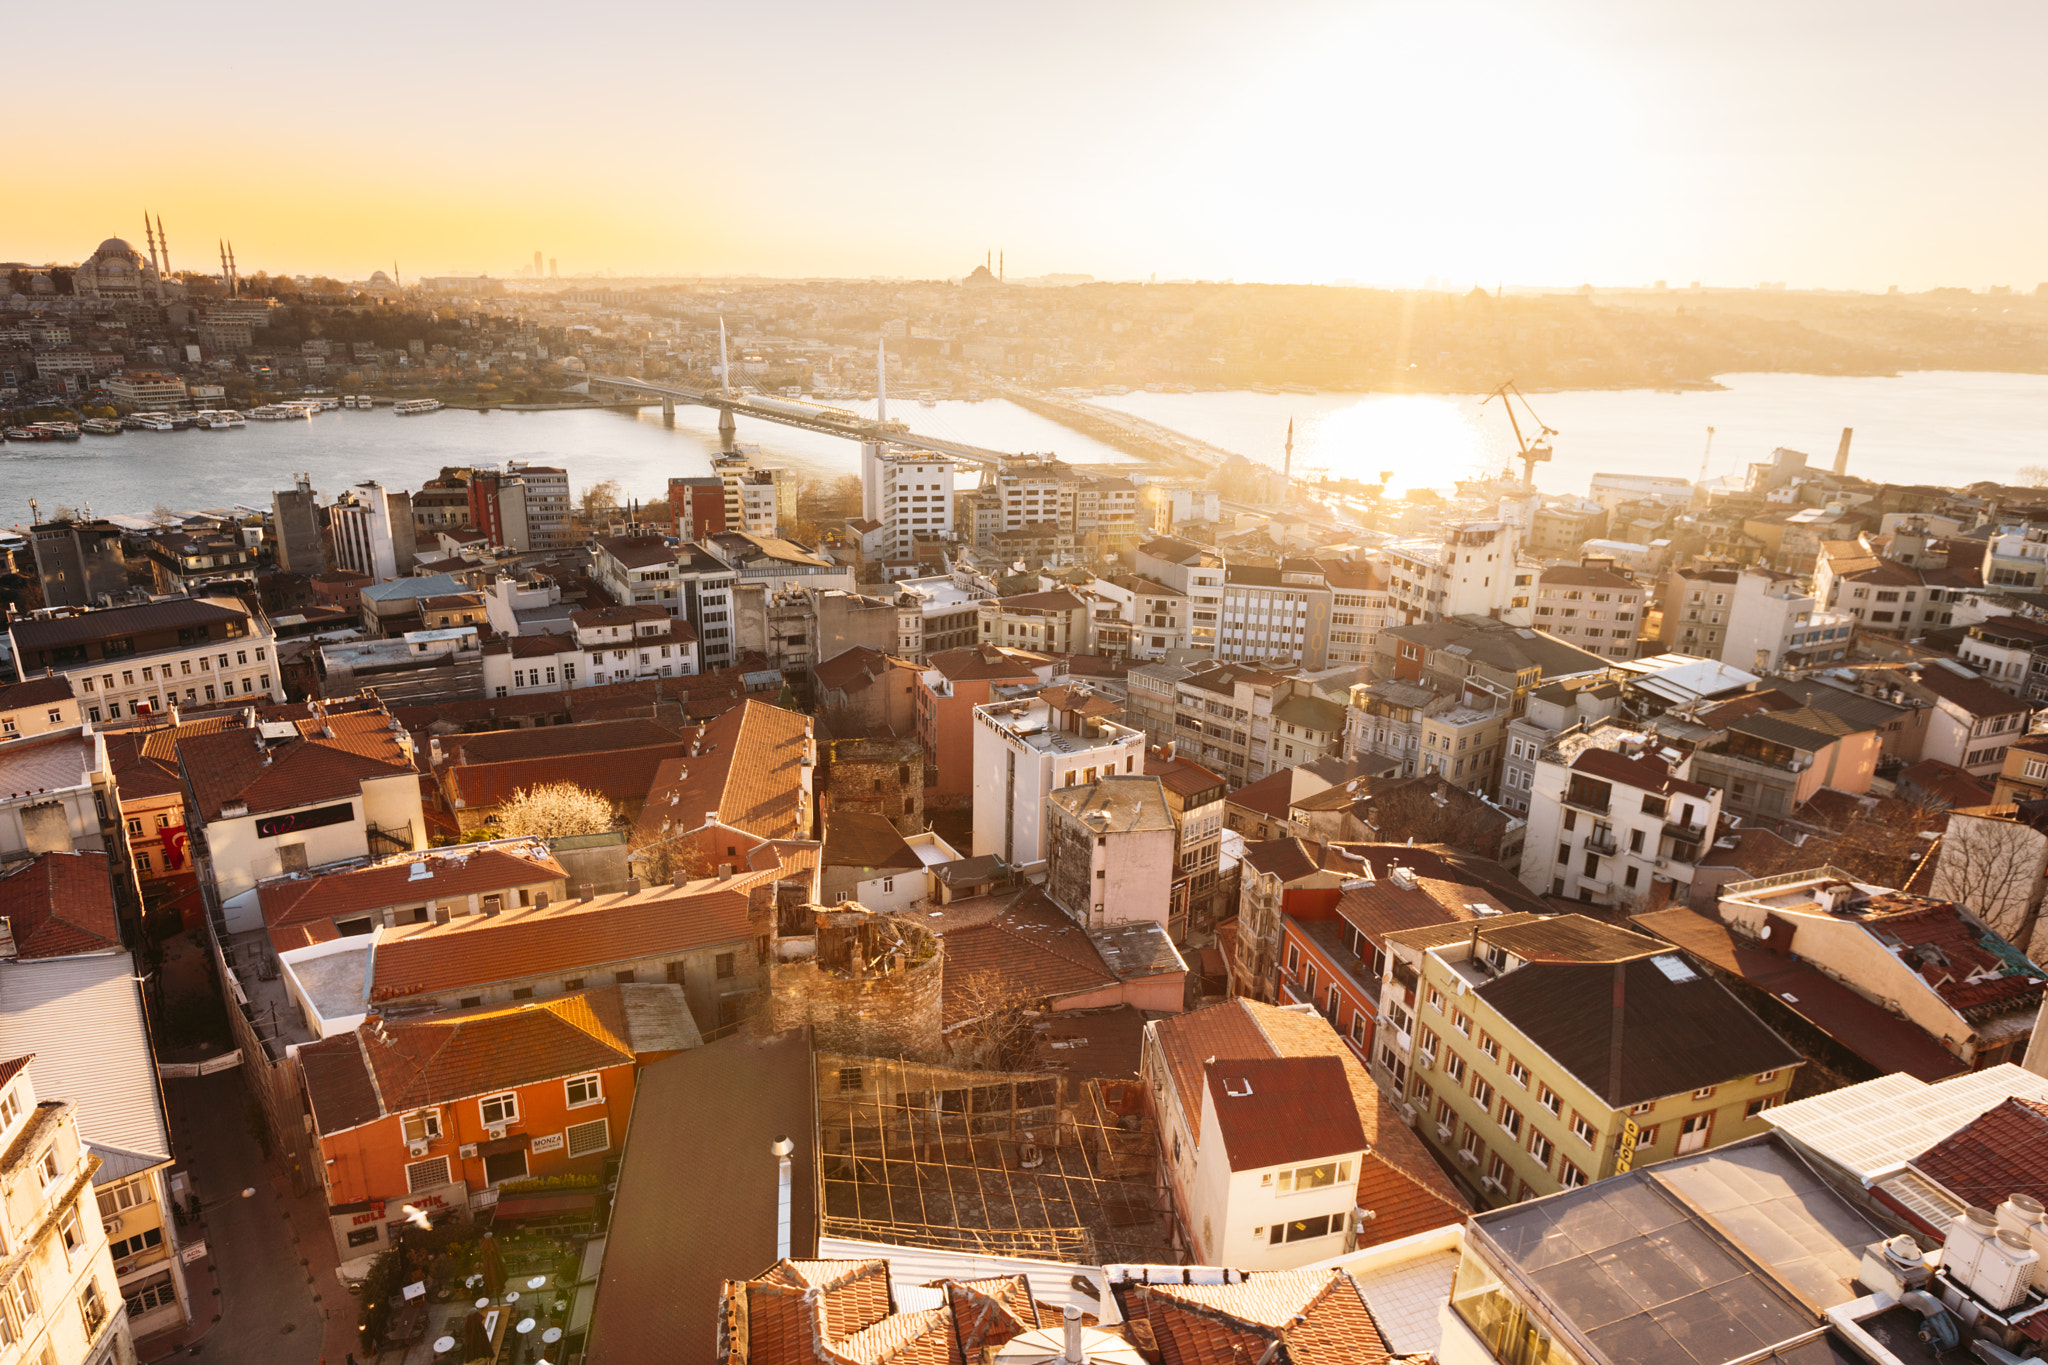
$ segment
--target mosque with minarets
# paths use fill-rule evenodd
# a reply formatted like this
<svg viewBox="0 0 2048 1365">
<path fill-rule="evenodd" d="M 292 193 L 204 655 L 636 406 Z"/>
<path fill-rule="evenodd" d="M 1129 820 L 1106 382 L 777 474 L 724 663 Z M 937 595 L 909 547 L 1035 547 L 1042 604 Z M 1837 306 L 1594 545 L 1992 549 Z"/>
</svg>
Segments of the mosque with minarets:
<svg viewBox="0 0 2048 1365">
<path fill-rule="evenodd" d="M 127 302 L 157 302 L 183 291 L 180 283 L 170 278 L 167 243 L 164 239 L 160 215 L 152 224 L 149 214 L 144 217 L 149 252 L 145 255 L 121 237 L 105 239 L 72 273 L 73 293 L 77 296 Z"/>
</svg>

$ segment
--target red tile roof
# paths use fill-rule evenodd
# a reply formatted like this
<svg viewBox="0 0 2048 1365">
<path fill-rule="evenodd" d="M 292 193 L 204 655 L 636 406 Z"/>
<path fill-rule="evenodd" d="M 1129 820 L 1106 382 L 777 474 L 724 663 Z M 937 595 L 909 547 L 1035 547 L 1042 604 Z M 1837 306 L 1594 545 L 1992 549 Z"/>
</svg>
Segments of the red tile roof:
<svg viewBox="0 0 2048 1365">
<path fill-rule="evenodd" d="M 1582 751 L 1572 762 L 1572 769 L 1603 780 L 1627 785 L 1637 789 L 1672 796 L 1688 796 L 1701 799 L 1709 797 L 1710 789 L 1704 785 L 1671 776 L 1667 762 L 1650 753 L 1631 758 L 1609 750 L 1593 748 Z"/>
<path fill-rule="evenodd" d="M 330 1136 L 389 1115 L 632 1063 L 635 1059 L 617 985 L 552 998 L 405 1020 L 374 1019 L 354 1032 L 324 1039 L 300 1049 L 309 1100 L 320 1136 Z M 317 1064 L 304 1067 L 305 1057 L 317 1053 Z"/>
<path fill-rule="evenodd" d="M 1254 1362 L 1285 1359 L 1291 1365 L 1380 1365 L 1393 1359 L 1359 1287 L 1344 1270 L 1255 1271 L 1239 1283 L 1220 1285 L 1134 1285 L 1128 1301 L 1132 1317 L 1149 1323 L 1164 1365 L 1250 1365 Z"/>
<path fill-rule="evenodd" d="M 224 806 L 245 802 L 249 814 L 291 809 L 360 794 L 363 782 L 414 771 L 409 738 L 379 710 L 310 715 L 291 721 L 299 736 L 266 744 L 252 726 L 177 738 L 177 751 L 203 820 L 221 819 Z"/>
<path fill-rule="evenodd" d="M 2004 939 L 1966 917 L 1959 908 L 1946 902 L 1923 902 L 1925 908 L 1869 920 L 1865 927 L 1952 1008 L 1974 1020 L 2039 1003 L 2048 975 Z M 1893 901 L 1923 901 L 1918 897 L 1894 896 Z"/>
<path fill-rule="evenodd" d="M 1023 1275 L 968 1281 L 941 1280 L 926 1287 L 944 1290 L 944 1302 L 937 1307 L 895 1312 L 887 1261 L 783 1261 L 750 1281 L 725 1282 L 722 1335 L 732 1343 L 734 1357 L 758 1365 L 980 1365 L 987 1351 L 1043 1324 L 1034 1299 Z"/>
<path fill-rule="evenodd" d="M 1270 818 L 1284 821 L 1289 818 L 1294 790 L 1294 770 L 1290 768 L 1277 771 L 1258 781 L 1230 792 L 1227 797 L 1228 803 Z"/>
<path fill-rule="evenodd" d="M 940 930 L 946 956 L 942 1016 L 948 1026 L 985 1014 L 991 992 L 1019 995 L 1034 1001 L 1059 999 L 1116 986 L 1118 979 L 1085 931 L 1033 887 L 987 917 Z M 974 915 L 975 907 L 958 901 L 948 912 L 966 918 Z"/>
<path fill-rule="evenodd" d="M 1285 1163 L 1334 1157 L 1365 1149 L 1366 1142 L 1340 1060 L 1333 1056 L 1299 1057 L 1219 1057 L 1205 1062 L 1207 1089 L 1232 1171 L 1256 1170 Z"/>
<path fill-rule="evenodd" d="M 647 800 L 638 820 L 642 838 L 703 825 L 707 811 L 716 811 L 722 822 L 766 838 L 804 838 L 810 835 L 811 808 L 803 793 L 808 770 L 803 762 L 811 744 L 810 718 L 750 698 L 741 705 L 702 726 L 689 737 L 695 752 L 668 757 L 642 788 Z"/>
<path fill-rule="evenodd" d="M 1909 1164 L 1922 1175 L 1968 1205 L 1991 1210 L 2013 1193 L 2024 1193 L 2048 1201 L 2048 1104 L 2028 1098 L 2011 1097 L 1913 1159 Z"/>
<path fill-rule="evenodd" d="M 335 937 L 332 920 L 397 906 L 407 906 L 564 880 L 567 874 L 538 839 L 489 846 L 461 845 L 415 854 L 369 866 L 328 873 L 278 879 L 259 885 L 259 901 L 266 925 L 274 931 L 287 926 L 300 926 L 302 942 L 320 942 Z M 427 868 L 427 876 L 414 875 L 416 868 Z"/>
<path fill-rule="evenodd" d="M 1036 678 L 1035 670 L 1053 661 L 1049 656 L 989 645 L 941 652 L 930 656 L 928 666 L 952 681 L 1003 680 L 1027 680 Z"/>
<path fill-rule="evenodd" d="M 0 878 L 0 915 L 9 919 L 17 955 L 23 959 L 49 958 L 118 950 L 122 946 L 114 901 L 107 853 L 89 852 L 45 853 Z"/>
<path fill-rule="evenodd" d="M 547 907 L 516 907 L 494 917 L 464 916 L 444 925 L 416 924 L 387 929 L 378 940 L 372 964 L 371 999 L 382 1000 L 452 991 L 475 985 L 584 970 L 594 972 L 615 964 L 750 940 L 747 891 L 755 885 L 789 876 L 803 864 L 794 857 L 722 881 L 712 878 L 671 886 L 557 902 Z"/>
</svg>

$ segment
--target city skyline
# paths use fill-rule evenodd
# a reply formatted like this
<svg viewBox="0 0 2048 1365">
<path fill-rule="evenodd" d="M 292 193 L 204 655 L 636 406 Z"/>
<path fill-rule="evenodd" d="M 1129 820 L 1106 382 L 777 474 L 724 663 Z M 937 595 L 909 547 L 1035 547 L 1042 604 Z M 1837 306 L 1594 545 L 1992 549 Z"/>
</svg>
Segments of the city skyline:
<svg viewBox="0 0 2048 1365">
<path fill-rule="evenodd" d="M 938 278 L 963 274 L 998 246 L 1015 278 L 1048 274 L 1468 287 L 1787 282 L 1795 288 L 2034 287 L 2048 260 L 2031 233 L 2044 193 L 2019 175 L 2044 98 L 2023 65 L 2040 21 L 2014 4 L 1937 15 L 1904 6 L 1735 7 L 1704 28 L 1692 16 L 1582 0 L 1529 10 L 1496 4 L 1263 7 L 1255 17 L 1223 8 L 1042 6 L 1027 18 L 906 3 L 859 13 L 797 3 L 772 12 L 669 14 L 614 7 L 567 35 L 552 12 L 524 6 L 481 32 L 456 14 L 369 5 L 352 29 L 387 37 L 336 49 L 315 21 L 216 2 L 187 26 L 95 59 L 107 96 L 79 104 L 63 62 L 23 70 L 3 99 L 24 117 L 60 106 L 95 157 L 92 178 L 15 203 L 0 254 L 30 262 L 78 260 L 109 234 L 136 239 L 143 206 L 165 217 L 175 268 L 208 269 L 216 237 L 234 238 L 244 273 L 488 273 L 508 277 L 540 248 L 564 273 Z M 247 81 L 164 79 L 220 62 L 289 67 L 296 117 L 259 116 Z M 26 16 L 25 43 L 64 41 L 54 17 Z"/>
</svg>

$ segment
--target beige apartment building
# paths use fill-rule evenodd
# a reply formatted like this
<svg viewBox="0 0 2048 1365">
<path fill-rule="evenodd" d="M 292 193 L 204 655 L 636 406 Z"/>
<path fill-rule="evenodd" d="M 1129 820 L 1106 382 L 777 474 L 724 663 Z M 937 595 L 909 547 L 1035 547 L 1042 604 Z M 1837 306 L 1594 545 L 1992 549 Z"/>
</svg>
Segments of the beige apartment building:
<svg viewBox="0 0 2048 1365">
<path fill-rule="evenodd" d="M 1513 914 L 1386 933 L 1388 954 L 1372 1070 L 1386 1092 L 1404 1096 L 1404 1116 L 1442 1157 L 1478 1207 L 1494 1207 L 1567 1190 L 1639 1166 L 1764 1133 L 1762 1114 L 1786 1096 L 1803 1057 L 1722 986 L 1665 943 L 1584 917 Z"/>
</svg>

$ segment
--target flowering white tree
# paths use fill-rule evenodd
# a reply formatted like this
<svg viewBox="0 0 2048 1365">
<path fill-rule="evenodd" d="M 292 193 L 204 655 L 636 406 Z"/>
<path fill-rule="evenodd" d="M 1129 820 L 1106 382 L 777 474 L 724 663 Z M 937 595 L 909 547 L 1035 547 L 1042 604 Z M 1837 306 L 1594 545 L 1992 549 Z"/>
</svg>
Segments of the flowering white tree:
<svg viewBox="0 0 2048 1365">
<path fill-rule="evenodd" d="M 614 803 L 573 783 L 557 782 L 516 789 L 498 808 L 490 823 L 501 836 L 548 838 L 608 832 L 618 826 L 622 813 Z"/>
</svg>

